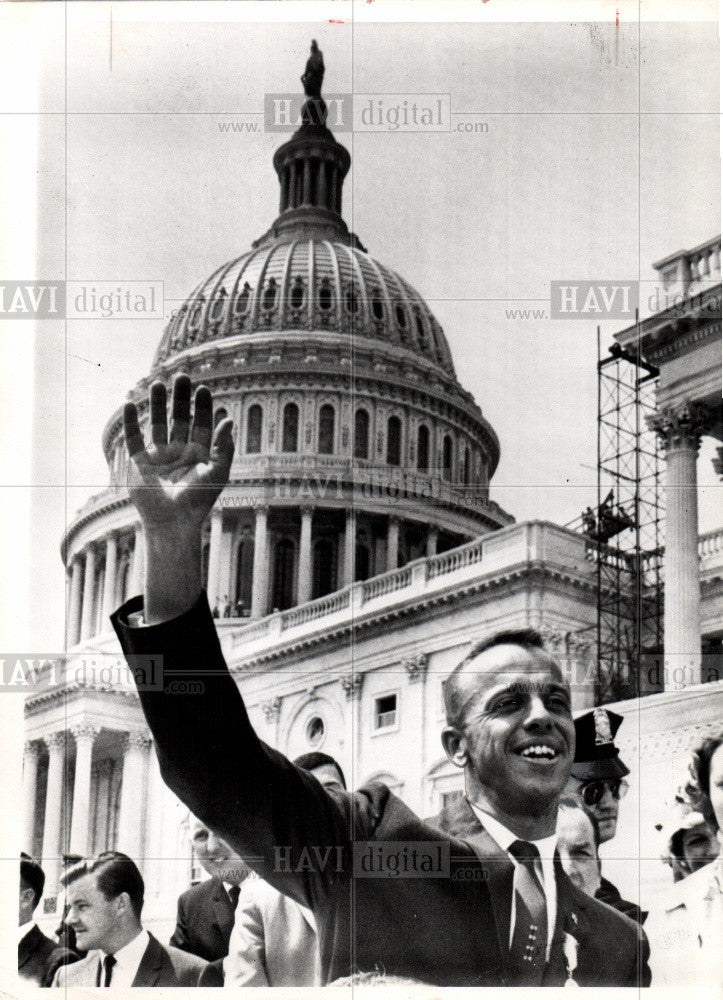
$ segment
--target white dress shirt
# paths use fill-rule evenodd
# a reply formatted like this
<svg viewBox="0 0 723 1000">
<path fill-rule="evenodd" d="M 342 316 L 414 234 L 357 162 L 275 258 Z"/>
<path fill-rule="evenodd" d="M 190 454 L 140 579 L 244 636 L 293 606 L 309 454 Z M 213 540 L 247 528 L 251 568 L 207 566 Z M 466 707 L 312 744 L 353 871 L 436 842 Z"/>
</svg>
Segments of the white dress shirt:
<svg viewBox="0 0 723 1000">
<path fill-rule="evenodd" d="M 146 929 L 142 931 L 130 942 L 114 953 L 116 963 L 112 968 L 110 987 L 128 988 L 132 985 L 149 942 L 149 935 Z M 101 986 L 103 984 L 105 972 L 101 963 Z M 107 954 L 101 950 L 99 954 L 102 963 Z"/>
<path fill-rule="evenodd" d="M 36 925 L 35 920 L 31 920 L 18 926 L 18 943 L 20 943 L 23 939 Z"/>
<path fill-rule="evenodd" d="M 549 959 L 552 940 L 554 935 L 557 911 L 556 884 L 554 866 L 554 857 L 557 839 L 557 834 L 535 840 L 526 840 L 537 848 L 541 859 L 535 862 L 535 869 L 542 886 L 545 898 L 547 917 L 547 939 L 546 958 Z M 517 869 L 519 862 L 508 850 L 513 841 L 524 839 L 513 833 L 496 819 L 473 803 L 470 804 L 479 821 L 492 838 L 508 856 Z M 516 919 L 516 900 L 513 892 L 508 947 L 511 947 Z"/>
</svg>

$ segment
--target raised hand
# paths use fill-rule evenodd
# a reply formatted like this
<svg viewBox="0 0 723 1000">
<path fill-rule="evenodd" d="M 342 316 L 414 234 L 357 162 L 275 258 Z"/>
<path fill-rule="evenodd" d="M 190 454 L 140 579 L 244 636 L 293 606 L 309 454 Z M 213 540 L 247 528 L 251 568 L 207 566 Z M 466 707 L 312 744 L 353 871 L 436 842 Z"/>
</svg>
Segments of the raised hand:
<svg viewBox="0 0 723 1000">
<path fill-rule="evenodd" d="M 124 409 L 124 433 L 130 459 L 128 477 L 129 494 L 139 513 L 144 528 L 145 558 L 145 598 L 144 617 L 147 624 L 154 624 L 185 613 L 197 601 L 202 585 L 201 562 L 201 535 L 205 519 L 228 480 L 234 448 L 231 419 L 224 419 L 212 434 L 212 395 L 207 387 L 199 387 L 195 393 L 193 421 L 191 417 L 191 384 L 188 376 L 179 375 L 173 384 L 171 434 L 168 435 L 166 388 L 160 381 L 153 384 L 150 395 L 151 443 L 146 445 L 140 430 L 135 403 L 127 403 Z"/>
<path fill-rule="evenodd" d="M 182 526 L 190 530 L 199 528 L 228 480 L 234 448 L 231 419 L 221 421 L 212 439 L 212 398 L 210 390 L 202 385 L 195 393 L 193 419 L 191 423 L 191 382 L 187 375 L 178 375 L 174 383 L 172 401 L 172 418 L 169 437 L 167 426 L 167 402 L 165 385 L 159 381 L 153 384 L 150 391 L 151 444 L 145 445 L 139 426 L 136 405 L 129 402 L 124 406 L 124 428 L 126 444 L 130 458 L 128 476 L 129 494 L 138 511 L 145 528 Z"/>
</svg>

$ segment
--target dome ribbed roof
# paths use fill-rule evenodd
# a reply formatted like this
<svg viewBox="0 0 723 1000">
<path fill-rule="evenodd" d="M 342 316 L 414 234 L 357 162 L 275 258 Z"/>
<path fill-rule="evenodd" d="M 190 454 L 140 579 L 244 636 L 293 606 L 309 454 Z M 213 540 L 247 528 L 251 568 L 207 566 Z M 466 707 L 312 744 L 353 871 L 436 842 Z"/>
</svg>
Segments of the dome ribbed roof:
<svg viewBox="0 0 723 1000">
<path fill-rule="evenodd" d="M 175 355 L 195 346 L 230 337 L 277 331 L 325 331 L 375 339 L 424 357 L 452 377 L 456 377 L 450 351 L 442 329 L 420 294 L 395 272 L 380 264 L 360 248 L 334 240 L 322 239 L 306 235 L 265 244 L 218 268 L 206 281 L 202 282 L 169 321 L 154 358 L 154 368 Z"/>
</svg>

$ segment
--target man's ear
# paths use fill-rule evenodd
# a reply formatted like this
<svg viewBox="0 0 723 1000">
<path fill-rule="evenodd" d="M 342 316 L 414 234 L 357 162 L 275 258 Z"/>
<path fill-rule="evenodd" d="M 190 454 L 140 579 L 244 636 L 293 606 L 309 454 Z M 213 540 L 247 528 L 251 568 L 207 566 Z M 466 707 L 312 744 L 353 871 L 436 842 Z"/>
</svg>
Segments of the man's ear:
<svg viewBox="0 0 723 1000">
<path fill-rule="evenodd" d="M 132 908 L 129 894 L 126 892 L 121 892 L 115 900 L 116 911 L 119 916 L 125 913 L 132 912 Z"/>
<path fill-rule="evenodd" d="M 446 726 L 441 733 L 441 739 L 446 754 L 450 761 L 456 766 L 463 769 L 468 764 L 468 749 L 466 736 L 454 726 Z"/>
</svg>

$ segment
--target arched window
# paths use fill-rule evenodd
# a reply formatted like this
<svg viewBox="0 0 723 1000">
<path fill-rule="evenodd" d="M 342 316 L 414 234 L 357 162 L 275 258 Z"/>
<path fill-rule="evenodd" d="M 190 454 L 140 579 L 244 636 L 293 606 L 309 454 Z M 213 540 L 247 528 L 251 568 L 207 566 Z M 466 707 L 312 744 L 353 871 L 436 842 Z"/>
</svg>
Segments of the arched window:
<svg viewBox="0 0 723 1000">
<path fill-rule="evenodd" d="M 240 294 L 237 298 L 234 306 L 234 310 L 237 315 L 242 315 L 247 311 L 251 293 L 251 289 L 249 283 L 245 282 L 242 290 Z"/>
<path fill-rule="evenodd" d="M 298 448 L 298 435 L 299 413 L 298 406 L 294 403 L 289 403 L 284 407 L 283 414 L 282 451 L 287 452 L 296 452 Z"/>
<path fill-rule="evenodd" d="M 293 542 L 288 539 L 280 539 L 275 548 L 274 580 L 273 595 L 273 608 L 280 610 L 289 609 L 293 604 L 294 550 Z"/>
<path fill-rule="evenodd" d="M 221 288 L 212 301 L 210 312 L 210 319 L 213 321 L 219 320 L 221 317 L 224 309 L 227 293 L 224 287 Z"/>
<path fill-rule="evenodd" d="M 277 288 L 275 278 L 270 278 L 263 296 L 263 308 L 265 311 L 269 311 L 273 309 L 276 301 Z"/>
<path fill-rule="evenodd" d="M 213 420 L 213 424 L 214 430 L 228 415 L 227 409 L 221 407 L 216 410 Z"/>
<path fill-rule="evenodd" d="M 293 310 L 299 310 L 302 308 L 304 300 L 304 286 L 302 278 L 297 275 L 291 287 L 289 298 L 290 305 Z"/>
<path fill-rule="evenodd" d="M 404 309 L 401 304 L 398 304 L 395 311 L 397 323 L 401 329 L 406 329 L 406 314 Z"/>
<path fill-rule="evenodd" d="M 376 289 L 373 290 L 371 300 L 372 314 L 375 320 L 380 321 L 384 318 L 384 307 L 380 292 Z"/>
<path fill-rule="evenodd" d="M 364 409 L 358 409 L 355 414 L 354 445 L 354 458 L 367 459 L 369 456 L 369 428 L 370 420 L 368 412 Z"/>
<path fill-rule="evenodd" d="M 202 546 L 202 581 L 203 587 L 207 592 L 208 588 L 208 580 L 210 551 L 210 541 L 205 541 Z M 215 595 L 213 595 L 213 599 L 215 599 Z"/>
<path fill-rule="evenodd" d="M 334 430 L 335 414 L 333 406 L 326 404 L 321 407 L 319 414 L 318 451 L 321 454 L 332 454 L 334 450 Z"/>
<path fill-rule="evenodd" d="M 359 307 L 359 299 L 357 291 L 354 285 L 350 285 L 346 290 L 345 304 L 347 312 L 353 314 L 357 312 Z"/>
<path fill-rule="evenodd" d="M 333 296 L 330 284 L 328 278 L 323 278 L 321 282 L 318 295 L 319 295 L 319 307 L 323 312 L 327 312 L 331 310 L 333 305 Z"/>
<path fill-rule="evenodd" d="M 335 556 L 334 543 L 329 539 L 321 539 L 315 543 L 313 551 L 313 598 L 321 597 L 333 591 L 336 585 Z"/>
<path fill-rule="evenodd" d="M 470 485 L 470 451 L 468 447 L 466 447 L 464 452 L 463 463 L 463 474 L 462 476 L 464 485 Z"/>
<path fill-rule="evenodd" d="M 262 407 L 258 404 L 253 404 L 249 409 L 247 415 L 247 435 L 246 452 L 250 454 L 257 454 L 261 452 L 263 415 Z"/>
<path fill-rule="evenodd" d="M 387 432 L 387 464 L 396 466 L 400 465 L 401 459 L 401 420 L 396 416 L 391 416 L 388 421 Z"/>
<path fill-rule="evenodd" d="M 429 468 L 429 456 L 430 436 L 429 431 L 426 425 L 420 425 L 418 430 L 417 447 L 417 470 L 424 471 Z"/>
<path fill-rule="evenodd" d="M 443 442 L 443 463 L 442 474 L 444 479 L 451 482 L 452 476 L 452 440 L 449 435 L 445 435 Z"/>
<path fill-rule="evenodd" d="M 369 578 L 370 572 L 370 554 L 369 547 L 364 544 L 356 544 L 356 552 L 355 581 L 363 581 Z"/>
</svg>

